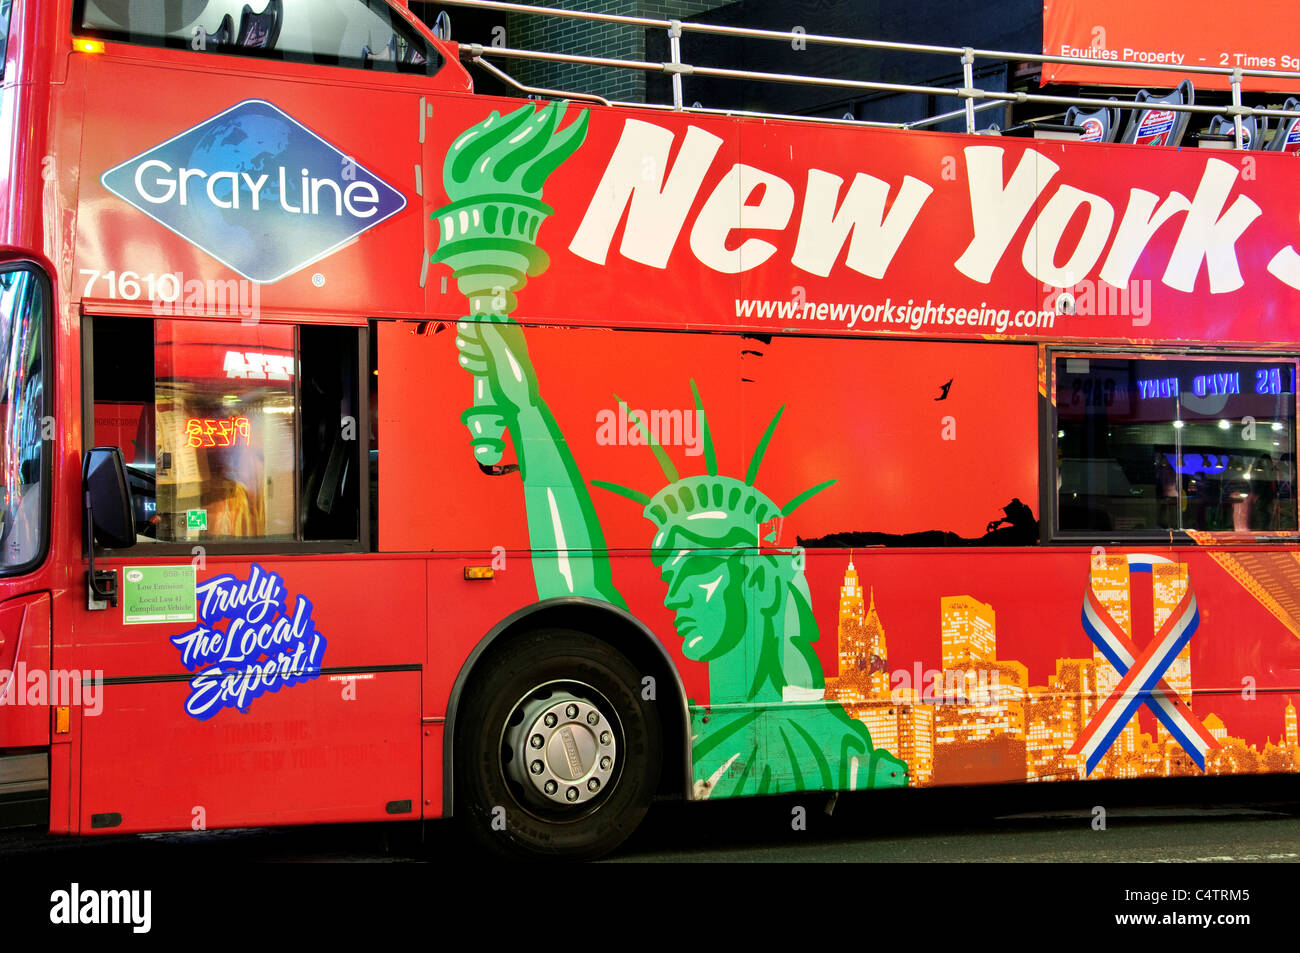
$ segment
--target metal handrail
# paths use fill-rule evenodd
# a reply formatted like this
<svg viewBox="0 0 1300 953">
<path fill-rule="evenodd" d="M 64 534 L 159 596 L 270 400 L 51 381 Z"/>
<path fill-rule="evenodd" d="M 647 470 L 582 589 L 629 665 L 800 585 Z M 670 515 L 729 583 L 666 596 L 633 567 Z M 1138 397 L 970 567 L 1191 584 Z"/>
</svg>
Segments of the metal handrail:
<svg viewBox="0 0 1300 953">
<path fill-rule="evenodd" d="M 500 80 L 526 94 L 534 96 L 548 96 L 597 102 L 603 105 L 613 105 L 608 99 L 594 94 L 574 93 L 526 85 L 519 82 L 493 64 L 479 57 L 475 57 L 475 61 L 479 66 L 495 76 Z"/>
<path fill-rule="evenodd" d="M 899 128 L 909 129 L 920 128 L 964 116 L 967 109 L 963 108 L 900 124 Z M 972 106 L 975 112 L 1006 105 L 999 101 L 991 101 Z"/>
<path fill-rule="evenodd" d="M 462 47 L 463 56 L 486 68 L 491 65 L 483 58 L 488 56 L 667 73 L 672 78 L 673 110 L 850 123 L 898 128 L 914 128 L 966 114 L 968 132 L 975 132 L 975 111 L 1003 103 L 1028 103 L 1126 109 L 1158 108 L 1175 112 L 1231 115 L 1234 119 L 1236 147 L 1242 148 L 1243 116 L 1300 118 L 1300 111 L 1244 106 L 1241 101 L 1241 81 L 1247 76 L 1300 81 L 1300 71 L 1146 63 L 876 40 L 789 31 L 781 31 L 539 7 L 502 0 L 442 0 L 443 5 L 661 29 L 668 33 L 670 61 L 665 63 L 553 53 L 471 44 Z M 722 35 L 856 48 L 960 57 L 964 86 L 954 87 L 889 83 L 784 73 L 771 73 L 689 65 L 681 60 L 681 38 L 687 33 Z M 820 86 L 868 91 L 950 96 L 965 100 L 961 111 L 911 122 L 892 123 L 804 116 L 783 117 L 773 113 L 688 108 L 683 103 L 682 79 L 684 75 Z M 974 87 L 973 65 L 976 59 L 1022 62 L 1071 64 L 1109 68 L 1228 76 L 1233 100 L 1229 106 L 1165 103 L 1147 105 L 1139 102 L 1036 93 L 991 91 Z M 557 91 L 524 86 L 493 66 L 492 72 L 518 89 L 541 95 L 558 95 Z M 658 104 L 617 102 L 621 107 L 666 108 Z M 571 94 L 582 98 L 610 102 L 590 94 Z"/>
<path fill-rule="evenodd" d="M 535 15 L 592 20 L 627 25 L 668 29 L 676 22 L 682 31 L 789 41 L 796 39 L 819 44 L 960 56 L 970 49 L 977 58 L 1092 65 L 1114 68 L 1130 68 L 1229 75 L 1238 70 L 1233 67 L 1185 67 L 1172 64 L 1159 64 L 989 50 L 973 48 L 885 41 L 788 31 L 778 31 L 629 16 L 547 8 L 498 0 L 440 0 L 440 5 L 469 7 Z M 1300 71 L 1283 71 L 1248 68 L 1240 68 L 1243 75 L 1300 79 Z"/>
</svg>

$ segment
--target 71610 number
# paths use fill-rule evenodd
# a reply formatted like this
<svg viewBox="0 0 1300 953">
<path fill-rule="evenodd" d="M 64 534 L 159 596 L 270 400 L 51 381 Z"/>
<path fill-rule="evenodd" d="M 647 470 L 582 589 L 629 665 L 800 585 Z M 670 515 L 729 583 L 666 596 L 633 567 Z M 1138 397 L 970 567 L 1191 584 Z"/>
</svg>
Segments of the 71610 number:
<svg viewBox="0 0 1300 953">
<path fill-rule="evenodd" d="M 101 297 L 131 301 L 142 299 L 174 302 L 180 299 L 182 291 L 182 282 L 179 274 L 169 273 L 140 275 L 132 270 L 102 272 L 97 270 L 81 269 L 80 273 L 86 280 L 82 298 Z M 94 290 L 102 281 L 105 292 L 97 295 Z"/>
</svg>

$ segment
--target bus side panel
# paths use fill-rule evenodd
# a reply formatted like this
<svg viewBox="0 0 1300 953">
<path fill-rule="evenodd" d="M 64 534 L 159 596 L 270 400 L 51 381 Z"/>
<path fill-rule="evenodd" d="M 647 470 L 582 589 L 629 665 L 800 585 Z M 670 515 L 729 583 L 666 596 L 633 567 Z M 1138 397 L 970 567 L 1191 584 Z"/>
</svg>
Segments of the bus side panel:
<svg viewBox="0 0 1300 953">
<path fill-rule="evenodd" d="M 195 824 L 214 827 L 282 823 L 339 822 L 389 817 L 389 802 L 411 801 L 407 811 L 419 810 L 421 679 L 427 649 L 423 560 L 417 559 L 361 559 L 323 555 L 296 559 L 267 557 L 255 563 L 212 556 L 198 573 L 197 584 L 225 579 L 223 592 L 277 580 L 282 602 L 266 615 L 256 605 L 222 608 L 198 598 L 195 622 L 124 625 L 125 606 L 92 613 L 76 604 L 75 646 L 56 660 L 62 666 L 102 672 L 108 682 L 99 705 L 84 706 L 75 729 L 84 786 L 76 787 L 80 830 L 89 831 L 93 814 L 121 813 L 122 830 L 186 829 Z M 325 671 L 305 680 L 274 675 L 269 689 L 256 684 L 243 694 L 222 677 L 237 672 L 250 679 L 269 663 L 296 658 L 295 670 Z M 244 643 L 253 633 L 280 631 L 288 638 L 257 651 Z M 190 642 L 184 633 L 216 633 L 218 641 Z"/>
<path fill-rule="evenodd" d="M 258 697 L 246 716 L 230 710 L 203 722 L 189 717 L 160 718 L 157 712 L 182 711 L 189 686 L 180 681 L 107 686 L 100 716 L 82 718 L 83 776 L 77 832 L 130 832 L 392 819 L 413 815 L 420 796 L 419 672 L 412 670 L 324 676 Z M 105 830 L 103 815 L 120 814 L 121 822 Z"/>
<path fill-rule="evenodd" d="M 416 137 L 420 98 L 409 78 L 389 80 L 370 74 L 222 56 L 221 75 L 207 82 L 175 82 L 178 67 L 196 63 L 185 51 L 125 49 L 118 54 L 84 58 L 86 79 L 85 120 L 76 241 L 77 293 L 87 298 L 126 298 L 105 276 L 134 271 L 148 287 L 148 275 L 177 274 L 182 280 L 235 280 L 237 271 L 225 269 L 200 248 L 208 248 L 228 259 L 256 251 L 267 256 L 285 249 L 287 274 L 255 273 L 248 258 L 242 267 L 257 281 L 259 307 L 268 311 L 280 309 L 299 314 L 310 300 L 312 310 L 365 313 L 381 305 L 384 311 L 420 313 L 425 295 L 417 282 L 424 231 L 415 174 L 421 155 Z M 101 176 L 120 165 L 242 105 L 244 109 L 272 108 L 285 114 L 276 123 L 282 140 L 299 144 L 268 160 L 297 168 L 304 142 L 320 139 L 319 150 L 335 150 L 401 194 L 405 208 L 357 240 L 352 236 L 327 255 L 310 230 L 278 235 L 276 241 L 253 248 L 248 237 L 232 243 L 228 232 L 205 226 L 189 232 L 191 241 L 169 231 L 108 190 Z M 116 120 L 122 101 L 140 104 L 129 124 Z M 315 219 L 322 229 L 336 215 Z M 311 292 L 327 286 L 328 299 Z M 324 255 L 312 268 L 305 265 L 318 255 Z M 213 300 L 217 314 L 227 311 Z M 212 69 L 200 56 L 200 68 Z M 313 275 L 325 281 L 313 286 Z M 155 207 L 137 196 L 137 203 Z"/>
<path fill-rule="evenodd" d="M 48 675 L 50 660 L 50 597 L 47 592 L 6 601 L 0 608 L 0 705 L 5 709 L 0 721 L 0 748 L 45 746 L 50 740 L 49 704 L 75 704 L 73 699 L 51 699 Z"/>
<path fill-rule="evenodd" d="M 761 490 L 783 503 L 827 480 L 836 481 L 782 522 L 780 546 L 803 537 L 857 531 L 899 534 L 940 529 L 975 540 L 1011 499 L 1037 500 L 1036 352 L 1022 345 L 781 337 L 766 343 L 734 335 L 527 327 L 524 336 L 539 397 L 555 420 L 549 432 L 522 435 L 532 445 L 550 444 L 571 457 L 584 482 L 614 483 L 651 496 L 665 485 L 665 475 L 634 421 L 644 419 L 681 476 L 699 476 L 706 470 L 706 434 L 717 472 L 738 479 L 746 475 L 765 430 L 781 415 L 761 463 Z M 463 415 L 472 414 L 476 380 L 459 368 L 455 333 L 414 335 L 409 324 L 385 323 L 379 326 L 380 436 L 384 462 L 379 505 L 381 549 L 412 551 L 527 551 L 530 521 L 518 472 L 487 475 L 480 468 Z M 601 486 L 583 488 L 604 542 L 611 550 L 647 551 L 655 534 L 642 508 Z M 411 506 L 429 485 L 455 487 L 456 506 Z M 519 463 L 519 449 L 507 443 L 501 461 Z M 699 391 L 704 417 L 696 406 L 692 385 Z"/>
<path fill-rule="evenodd" d="M 908 761 L 911 787 L 1006 782 L 1295 772 L 1300 765 L 1295 699 L 1300 683 L 1300 607 L 1295 600 L 1295 556 L 1283 550 L 1174 549 L 1156 544 L 1138 547 L 938 550 L 932 549 L 808 549 L 807 580 L 823 638 L 817 645 L 827 673 L 827 692 L 870 729 L 873 743 Z M 1105 619 L 1141 653 L 1159 629 L 1185 615 L 1191 633 L 1184 647 L 1161 667 L 1163 684 L 1190 706 L 1178 735 L 1157 719 L 1153 705 L 1138 703 L 1107 741 L 1103 708 L 1113 699 L 1121 713 L 1128 705 L 1119 689 L 1122 673 L 1098 647 Z M 1091 593 L 1097 597 L 1090 616 L 1082 615 Z"/>
<path fill-rule="evenodd" d="M 1037 547 L 1039 513 L 1024 518 L 1022 502 L 1038 500 L 1037 355 L 1021 345 L 788 338 L 746 342 L 731 336 L 599 331 L 525 327 L 531 369 L 555 422 L 552 433 L 521 433 L 519 441 L 547 442 L 573 456 L 607 547 L 613 584 L 633 614 L 660 635 L 681 669 L 699 731 L 722 705 L 748 706 L 763 723 L 749 742 L 781 791 L 798 789 L 815 766 L 822 786 L 854 785 L 839 748 L 869 732 L 872 746 L 908 764 L 911 786 L 1293 770 L 1300 752 L 1292 729 L 1300 609 L 1292 619 L 1293 554 L 1202 552 L 1157 539 L 1130 545 Z M 724 697 L 727 668 L 685 659 L 662 570 L 643 554 L 651 538 L 643 507 L 607 490 L 613 483 L 651 495 L 668 479 L 631 420 L 649 419 L 671 464 L 690 479 L 709 468 L 703 429 L 697 428 L 691 383 L 701 392 L 719 475 L 751 474 L 760 439 L 780 412 L 753 484 L 782 501 L 827 484 L 769 530 L 770 542 L 808 551 L 790 573 L 811 599 L 802 635 L 824 676 L 824 694 L 802 711 L 782 700 L 761 704 Z M 410 512 L 399 501 L 419 488 L 392 483 L 382 488 L 380 539 L 385 546 L 479 551 L 484 562 L 503 557 L 494 582 L 469 584 L 449 577 L 443 563 L 431 563 L 430 592 L 496 592 L 498 612 L 486 611 L 484 598 L 457 610 L 457 633 L 431 652 L 427 713 L 442 714 L 444 687 L 477 637 L 528 598 L 527 583 L 546 569 L 523 559 L 530 524 L 517 474 L 485 475 L 475 461 L 461 414 L 468 404 L 468 381 L 437 370 L 456 366 L 456 338 L 448 334 L 416 335 L 397 326 L 380 329 L 385 447 L 446 446 L 448 452 L 393 467 L 458 489 L 455 510 Z M 1123 677 L 1081 620 L 1088 591 L 1098 598 L 1097 625 L 1118 627 L 1139 653 L 1168 620 L 1200 608 L 1199 624 L 1162 671 L 1169 690 L 1192 707 L 1173 733 L 1146 705 L 1124 715 L 1113 735 L 1102 714 Z M 828 725 L 804 760 L 781 761 L 794 719 L 817 717 Z M 697 782 L 736 762 L 731 747 L 716 761 L 696 761 Z M 753 793 L 742 768 L 709 796 Z M 759 650 L 738 642 L 737 655 L 753 673 Z M 761 625 L 751 618 L 741 634 L 752 644 Z"/>
</svg>

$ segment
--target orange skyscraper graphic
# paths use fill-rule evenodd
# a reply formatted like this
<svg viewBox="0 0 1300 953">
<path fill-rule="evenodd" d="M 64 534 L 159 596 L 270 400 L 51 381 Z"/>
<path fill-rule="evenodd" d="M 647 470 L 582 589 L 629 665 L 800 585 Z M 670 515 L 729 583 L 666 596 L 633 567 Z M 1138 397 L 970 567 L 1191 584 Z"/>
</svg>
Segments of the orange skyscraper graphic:
<svg viewBox="0 0 1300 953">
<path fill-rule="evenodd" d="M 837 676 L 826 680 L 826 698 L 839 701 L 851 714 L 865 723 L 875 746 L 889 751 L 909 763 L 912 783 L 922 786 L 930 782 L 934 736 L 934 710 L 920 703 L 920 693 L 914 689 L 891 690 L 885 630 L 871 589 L 864 600 L 862 586 L 851 558 L 840 591 L 839 613 L 837 630 L 839 667 Z"/>
<path fill-rule="evenodd" d="M 936 701 L 934 784 L 980 783 L 1023 779 L 1025 775 L 1027 668 L 1018 661 L 998 660 L 996 648 L 996 613 L 993 607 L 969 595 L 941 597 L 939 609 L 943 671 L 935 676 L 932 698 Z"/>
<path fill-rule="evenodd" d="M 886 637 L 874 601 L 874 590 L 869 594 L 864 606 L 863 590 L 851 558 L 841 588 L 837 633 L 838 643 L 838 679 L 841 700 L 860 701 L 889 693 L 889 684 Z"/>
</svg>

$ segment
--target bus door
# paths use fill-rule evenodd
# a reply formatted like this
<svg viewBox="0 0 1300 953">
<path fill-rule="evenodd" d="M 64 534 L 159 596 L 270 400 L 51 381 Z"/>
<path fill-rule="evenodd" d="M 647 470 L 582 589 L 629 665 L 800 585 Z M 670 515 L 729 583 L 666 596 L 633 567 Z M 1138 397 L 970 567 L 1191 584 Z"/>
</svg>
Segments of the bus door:
<svg viewBox="0 0 1300 953">
<path fill-rule="evenodd" d="M 114 574 L 118 598 L 93 603 L 83 589 L 68 599 L 72 634 L 55 645 L 56 668 L 75 670 L 87 687 L 72 713 L 71 737 L 80 750 L 71 825 L 73 831 L 174 829 L 418 816 L 421 791 L 420 678 L 426 650 L 424 571 L 419 559 L 380 560 L 364 554 L 368 538 L 359 383 L 366 339 L 364 328 L 271 322 L 260 324 L 101 315 L 86 317 L 87 444 L 121 448 L 134 507 L 135 546 L 97 551 L 95 568 Z"/>
<path fill-rule="evenodd" d="M 93 604 L 83 587 L 69 594 L 70 636 L 56 640 L 55 665 L 82 672 L 102 693 L 72 710 L 74 751 L 65 776 L 51 781 L 71 803 L 53 829 L 130 831 L 418 817 L 438 804 L 423 799 L 420 677 L 428 656 L 425 572 L 422 559 L 371 556 L 366 414 L 370 313 L 419 313 L 422 231 L 414 124 L 421 95 L 438 84 L 442 57 L 382 2 L 269 0 L 260 14 L 243 4 L 76 4 L 74 33 L 103 41 L 102 51 L 73 57 L 85 90 L 75 269 L 83 316 L 83 446 L 119 446 L 135 501 L 136 546 L 97 554 L 97 567 L 117 574 L 118 604 Z"/>
</svg>

